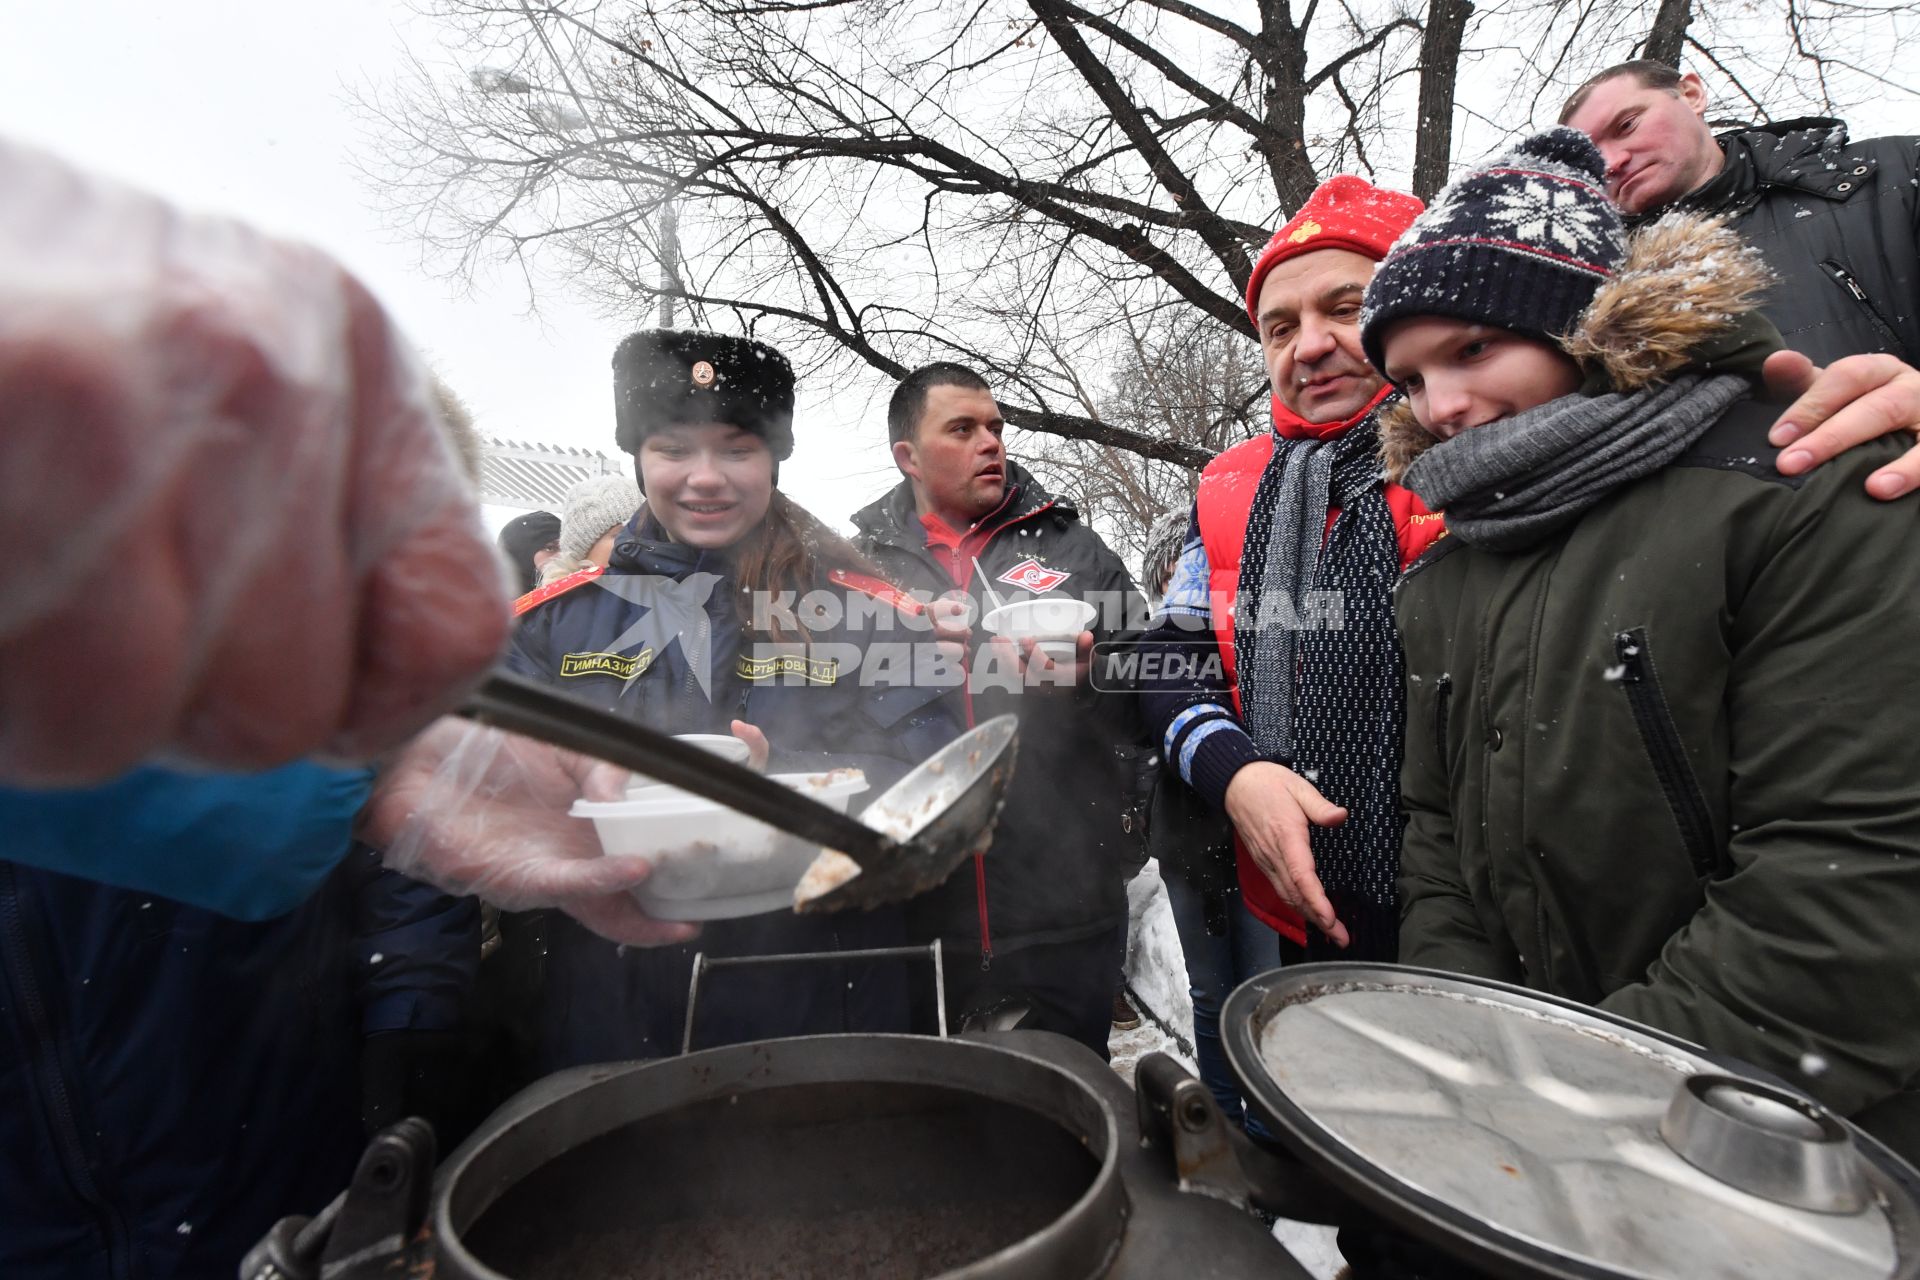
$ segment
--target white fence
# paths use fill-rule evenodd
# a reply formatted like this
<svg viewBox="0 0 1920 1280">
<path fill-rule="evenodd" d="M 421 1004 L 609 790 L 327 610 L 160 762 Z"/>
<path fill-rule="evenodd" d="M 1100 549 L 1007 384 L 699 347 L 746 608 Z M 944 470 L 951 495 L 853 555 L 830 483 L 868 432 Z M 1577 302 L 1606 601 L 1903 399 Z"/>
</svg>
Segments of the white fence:
<svg viewBox="0 0 1920 1280">
<path fill-rule="evenodd" d="M 565 492 L 581 480 L 598 475 L 627 473 L 632 463 L 628 458 L 614 459 L 582 449 L 537 445 L 491 438 L 482 438 L 481 499 L 486 504 L 525 510 L 546 510 L 559 513 Z"/>
</svg>

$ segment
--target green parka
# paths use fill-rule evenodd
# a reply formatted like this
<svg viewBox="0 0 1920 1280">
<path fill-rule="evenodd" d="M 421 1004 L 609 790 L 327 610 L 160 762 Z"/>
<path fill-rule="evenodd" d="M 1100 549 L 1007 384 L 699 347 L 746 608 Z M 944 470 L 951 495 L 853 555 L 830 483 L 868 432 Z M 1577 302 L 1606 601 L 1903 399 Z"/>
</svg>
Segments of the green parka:
<svg viewBox="0 0 1920 1280">
<path fill-rule="evenodd" d="M 1861 488 L 1867 473 L 1897 456 L 1907 438 L 1861 447 L 1802 479 L 1779 476 L 1765 434 L 1778 409 L 1743 400 L 1674 464 L 1612 493 L 1572 524 L 1520 553 L 1498 554 L 1446 537 L 1402 578 L 1396 600 L 1409 695 L 1403 773 L 1402 960 L 1506 981 L 1588 1002 L 1752 1063 L 1800 1086 L 1913 1159 L 1920 1159 L 1920 766 L 1908 716 L 1920 678 L 1920 503 L 1875 504 Z M 1747 282 L 1693 269 L 1720 230 L 1699 223 L 1673 228 L 1651 256 L 1640 243 L 1570 343 L 1626 391 L 1690 363 L 1673 348 L 1716 336 L 1750 305 Z M 1405 417 L 1387 428 L 1389 472 L 1397 476 L 1420 441 Z"/>
</svg>

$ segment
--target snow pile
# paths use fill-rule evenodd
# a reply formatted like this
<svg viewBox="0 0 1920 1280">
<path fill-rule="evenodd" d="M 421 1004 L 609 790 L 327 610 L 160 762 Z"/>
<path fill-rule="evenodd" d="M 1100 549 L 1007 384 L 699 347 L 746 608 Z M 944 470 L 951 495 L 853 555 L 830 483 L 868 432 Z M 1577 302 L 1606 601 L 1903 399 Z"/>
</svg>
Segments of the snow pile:
<svg viewBox="0 0 1920 1280">
<path fill-rule="evenodd" d="M 1182 1049 L 1178 1056 L 1190 1060 L 1193 1041 L 1193 1010 L 1183 955 L 1157 862 L 1150 859 L 1128 886 L 1130 923 L 1125 969 L 1127 984 L 1143 1014 L 1176 1037 Z"/>
</svg>

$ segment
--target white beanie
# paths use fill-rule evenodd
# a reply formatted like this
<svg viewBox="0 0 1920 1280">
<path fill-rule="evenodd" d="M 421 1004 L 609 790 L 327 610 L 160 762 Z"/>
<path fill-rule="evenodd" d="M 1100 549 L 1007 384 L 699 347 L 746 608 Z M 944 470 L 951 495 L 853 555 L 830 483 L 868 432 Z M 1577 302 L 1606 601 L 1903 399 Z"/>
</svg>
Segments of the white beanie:
<svg viewBox="0 0 1920 1280">
<path fill-rule="evenodd" d="M 624 475 L 607 475 L 587 479 L 575 485 L 564 497 L 558 548 L 558 556 L 574 562 L 580 561 L 600 538 L 610 530 L 629 521 L 641 505 L 641 498 L 635 478 Z"/>
</svg>

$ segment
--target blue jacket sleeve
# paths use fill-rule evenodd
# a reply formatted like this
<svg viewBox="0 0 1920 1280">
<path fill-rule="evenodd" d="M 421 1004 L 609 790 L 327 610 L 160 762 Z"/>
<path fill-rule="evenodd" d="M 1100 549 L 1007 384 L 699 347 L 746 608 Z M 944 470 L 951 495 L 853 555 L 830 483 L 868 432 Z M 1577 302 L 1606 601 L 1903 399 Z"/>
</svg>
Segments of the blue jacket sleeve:
<svg viewBox="0 0 1920 1280">
<path fill-rule="evenodd" d="M 12 861 L 166 898 L 241 920 L 266 920 L 293 910 L 335 869 L 350 847 L 352 823 L 371 791 L 373 770 L 298 763 L 256 774 L 200 774 L 160 767 L 142 767 L 106 784 L 74 790 L 0 790 L 0 829 L 6 833 L 6 856 Z"/>
<path fill-rule="evenodd" d="M 1224 810 L 1226 789 L 1239 768 L 1263 758 L 1232 710 L 1232 695 L 1212 625 L 1211 570 L 1201 535 L 1196 511 L 1158 613 L 1140 644 L 1140 711 L 1150 733 L 1159 735 L 1163 756 L 1189 785 L 1218 809 Z"/>
<path fill-rule="evenodd" d="M 481 939 L 480 908 L 476 898 L 452 896 L 381 866 L 376 851 L 357 845 L 343 870 L 351 885 L 356 935 L 356 990 L 364 1034 L 409 1030 L 452 1030 L 461 1025 L 478 979 Z"/>
</svg>

